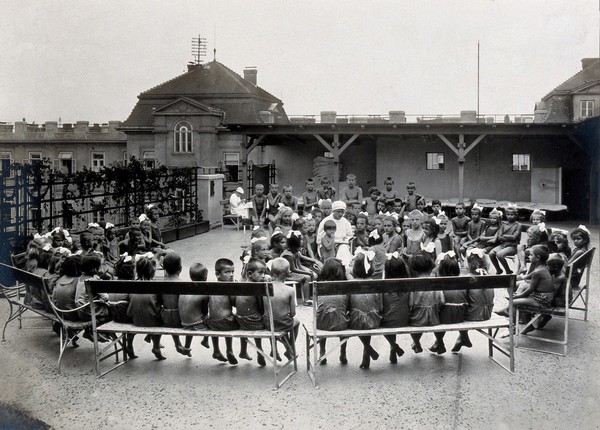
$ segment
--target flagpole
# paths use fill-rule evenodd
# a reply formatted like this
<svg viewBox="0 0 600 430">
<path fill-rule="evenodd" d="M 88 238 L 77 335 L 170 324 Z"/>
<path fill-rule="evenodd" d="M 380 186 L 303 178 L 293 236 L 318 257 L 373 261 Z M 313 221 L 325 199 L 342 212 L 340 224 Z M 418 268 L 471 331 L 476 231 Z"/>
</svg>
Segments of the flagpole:
<svg viewBox="0 0 600 430">
<path fill-rule="evenodd" d="M 477 119 L 479 118 L 479 114 L 480 94 L 480 46 L 479 41 L 478 39 L 477 54 Z"/>
</svg>

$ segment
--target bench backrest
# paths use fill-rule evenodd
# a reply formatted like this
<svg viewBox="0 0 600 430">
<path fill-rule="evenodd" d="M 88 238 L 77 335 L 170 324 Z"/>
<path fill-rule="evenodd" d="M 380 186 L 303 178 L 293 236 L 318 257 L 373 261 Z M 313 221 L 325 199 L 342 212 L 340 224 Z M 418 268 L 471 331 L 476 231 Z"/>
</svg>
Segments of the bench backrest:
<svg viewBox="0 0 600 430">
<path fill-rule="evenodd" d="M 570 297 L 570 289 L 580 286 L 581 279 L 587 268 L 585 284 L 582 288 L 589 288 L 589 283 L 590 271 L 591 265 L 595 251 L 595 248 L 591 248 L 571 263 L 565 267 L 565 275 L 567 278 L 566 297 Z"/>
<path fill-rule="evenodd" d="M 42 277 L 26 271 L 19 268 L 0 263 L 0 270 L 2 274 L 0 277 L 0 283 L 6 287 L 13 287 L 12 282 L 14 282 L 25 285 L 29 289 L 42 291 L 46 292 L 45 279 Z M 13 280 L 10 284 L 7 285 L 6 279 Z"/>
<path fill-rule="evenodd" d="M 22 252 L 22 253 L 15 254 L 11 254 L 11 258 L 12 266 L 17 268 L 22 269 L 25 267 L 26 261 L 26 252 Z"/>
<path fill-rule="evenodd" d="M 319 281 L 313 282 L 313 290 L 316 295 L 334 295 L 380 293 L 427 291 L 461 290 L 470 289 L 489 289 L 504 288 L 508 290 L 510 295 L 515 286 L 516 280 L 515 275 L 487 275 L 483 276 L 432 277 L 416 278 L 383 279 L 364 279 L 344 281 Z"/>
<path fill-rule="evenodd" d="M 256 296 L 273 296 L 273 287 L 271 283 L 249 282 L 213 282 L 175 281 L 154 280 L 150 281 L 94 280 L 87 280 L 86 285 L 93 294 L 98 293 L 154 294 L 202 295 Z"/>
</svg>

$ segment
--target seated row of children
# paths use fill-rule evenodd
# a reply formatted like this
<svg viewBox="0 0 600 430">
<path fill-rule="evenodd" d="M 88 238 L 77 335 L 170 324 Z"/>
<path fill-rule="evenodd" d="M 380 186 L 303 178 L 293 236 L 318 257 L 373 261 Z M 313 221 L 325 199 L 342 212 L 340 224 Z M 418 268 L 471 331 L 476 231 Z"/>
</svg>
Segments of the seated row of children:
<svg viewBox="0 0 600 430">
<path fill-rule="evenodd" d="M 267 315 L 263 315 L 264 302 L 256 297 L 242 297 L 164 294 L 160 295 L 146 294 L 123 295 L 115 294 L 102 294 L 94 298 L 94 310 L 100 323 L 110 320 L 145 327 L 181 327 L 191 330 L 262 330 L 271 326 Z M 65 310 L 79 309 L 75 313 L 65 313 L 65 319 L 90 321 L 91 315 L 89 306 L 84 306 L 90 301 L 85 288 L 85 280 L 97 279 L 101 261 L 99 254 L 85 255 L 72 255 L 66 258 L 62 266 L 61 273 L 51 296 L 58 308 Z M 295 303 L 292 290 L 282 283 L 289 271 L 289 265 L 285 259 L 279 258 L 273 261 L 271 268 L 275 296 L 271 303 L 273 311 L 275 330 L 284 331 L 297 330 L 298 323 L 295 319 Z M 115 278 L 122 280 L 134 280 L 149 281 L 154 279 L 156 268 L 156 259 L 152 253 L 134 255 L 123 254 L 115 265 Z M 172 251 L 164 256 L 162 264 L 166 273 L 164 281 L 179 281 L 182 265 L 181 257 Z M 258 259 L 251 259 L 246 266 L 245 278 L 251 282 L 265 282 L 267 272 L 266 265 Z M 237 365 L 237 360 L 232 349 L 232 338 L 226 338 L 226 355 L 221 354 L 217 337 L 212 337 L 213 359 Z M 233 282 L 234 263 L 227 259 L 220 259 L 214 264 L 217 281 Z M 199 262 L 190 267 L 190 278 L 194 281 L 207 281 L 208 269 Z M 191 357 L 192 336 L 187 336 L 183 345 L 178 336 L 173 336 L 175 347 L 180 354 Z M 148 335 L 145 340 L 152 343 L 152 353 L 159 359 L 165 359 L 161 351 L 160 335 Z M 133 346 L 134 335 L 128 335 L 126 352 L 130 358 L 137 358 Z M 242 339 L 240 357 L 251 360 L 247 352 L 247 343 Z M 258 364 L 265 365 L 264 357 L 258 353 Z M 255 345 L 260 349 L 262 340 L 256 339 Z M 208 338 L 201 343 L 208 348 Z M 99 335 L 99 341 L 107 341 L 103 336 Z M 286 356 L 291 357 L 291 351 L 286 350 Z M 85 337 L 91 340 L 90 334 L 86 332 Z"/>
</svg>

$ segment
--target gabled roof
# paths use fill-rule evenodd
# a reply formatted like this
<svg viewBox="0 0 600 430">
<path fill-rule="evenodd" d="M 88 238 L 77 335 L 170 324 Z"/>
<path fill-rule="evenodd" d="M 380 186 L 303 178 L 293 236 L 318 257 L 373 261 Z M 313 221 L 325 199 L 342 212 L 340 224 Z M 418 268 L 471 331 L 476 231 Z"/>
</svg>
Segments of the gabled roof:
<svg viewBox="0 0 600 430">
<path fill-rule="evenodd" d="M 154 110 L 153 114 L 163 113 L 168 111 L 181 105 L 196 108 L 196 111 L 202 112 L 207 114 L 211 114 L 222 115 L 223 111 L 222 110 L 198 101 L 185 97 L 181 97 Z"/>
<path fill-rule="evenodd" d="M 584 89 L 600 81 L 600 57 L 589 62 L 586 67 L 585 67 L 570 78 L 558 86 L 548 94 L 541 99 L 546 100 L 551 96 L 557 94 L 570 94 Z"/>
<path fill-rule="evenodd" d="M 214 109 L 225 111 L 224 123 L 261 123 L 260 111 L 272 111 L 276 122 L 282 121 L 287 123 L 287 117 L 283 108 L 281 100 L 241 76 L 217 61 L 213 61 L 203 65 L 191 66 L 189 71 L 170 80 L 156 86 L 138 95 L 138 101 L 127 120 L 123 122 L 121 129 L 151 129 L 154 123 L 153 116 L 157 109 L 161 109 L 166 105 L 182 98 L 193 102 L 197 102 Z"/>
</svg>

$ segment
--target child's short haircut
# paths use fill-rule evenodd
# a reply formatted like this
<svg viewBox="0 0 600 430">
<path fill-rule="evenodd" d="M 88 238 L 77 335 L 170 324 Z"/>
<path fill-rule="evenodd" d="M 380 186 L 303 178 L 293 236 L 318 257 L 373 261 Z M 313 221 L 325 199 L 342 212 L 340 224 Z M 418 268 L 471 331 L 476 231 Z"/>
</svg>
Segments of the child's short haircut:
<svg viewBox="0 0 600 430">
<path fill-rule="evenodd" d="M 324 231 L 332 230 L 336 230 L 337 228 L 337 224 L 332 220 L 327 220 L 324 224 L 323 229 L 324 227 Z"/>
<path fill-rule="evenodd" d="M 82 260 L 81 256 L 77 255 L 73 255 L 66 258 L 61 265 L 60 271 L 61 275 L 71 277 L 76 277 L 81 276 L 81 266 Z"/>
<path fill-rule="evenodd" d="M 258 240 L 251 244 L 251 256 L 256 256 L 256 255 L 258 252 L 263 246 L 264 245 L 269 243 L 266 240 L 262 239 L 260 240 Z"/>
<path fill-rule="evenodd" d="M 402 257 L 393 257 L 385 261 L 384 271 L 385 275 L 385 279 L 406 278 L 411 278 L 410 271 L 406 263 Z"/>
<path fill-rule="evenodd" d="M 560 254 L 556 253 L 552 253 L 554 254 L 550 254 L 546 262 L 547 266 L 555 267 L 556 271 L 560 271 L 563 267 L 565 263 L 564 259 L 562 258 Z"/>
<path fill-rule="evenodd" d="M 323 176 L 320 181 L 321 183 L 321 184 L 325 182 L 329 182 L 331 181 L 329 177 L 327 176 Z"/>
<path fill-rule="evenodd" d="M 437 236 L 439 233 L 439 227 L 437 223 L 432 218 L 428 218 L 422 222 L 422 227 L 426 226 L 424 225 L 429 225 L 431 228 L 433 233 L 433 237 L 437 237 Z"/>
<path fill-rule="evenodd" d="M 363 213 L 359 213 L 356 217 L 357 221 L 359 219 L 364 219 L 366 224 L 368 225 L 369 220 L 368 216 Z"/>
<path fill-rule="evenodd" d="M 401 203 L 402 203 L 402 199 L 400 198 L 395 198 L 394 200 L 394 204 Z"/>
<path fill-rule="evenodd" d="M 393 178 L 388 176 L 384 182 L 384 184 L 385 184 L 391 183 L 393 186 L 394 182 L 393 179 L 391 179 Z"/>
<path fill-rule="evenodd" d="M 293 187 L 290 185 L 287 185 L 283 186 L 283 191 L 288 190 L 292 190 L 293 192 Z"/>
<path fill-rule="evenodd" d="M 409 261 L 409 265 L 412 270 L 416 275 L 421 274 L 430 273 L 434 267 L 434 262 L 429 253 L 422 251 L 418 251 L 410 257 Z"/>
<path fill-rule="evenodd" d="M 201 263 L 197 262 L 191 265 L 189 271 L 189 275 L 191 280 L 196 282 L 201 281 L 205 281 L 207 280 L 208 272 L 208 268 Z"/>
<path fill-rule="evenodd" d="M 317 213 L 320 213 L 322 217 L 323 213 L 322 209 L 321 209 L 317 207 L 313 207 L 312 211 L 310 212 L 314 215 L 313 216 Z"/>
<path fill-rule="evenodd" d="M 431 206 L 437 205 L 441 206 L 441 201 L 438 199 L 434 199 L 431 204 L 433 205 Z M 455 206 L 457 206 L 462 203 L 459 203 Z M 462 204 L 463 206 L 465 205 L 463 204 Z"/>
<path fill-rule="evenodd" d="M 127 257 L 122 257 L 115 263 L 115 275 L 118 279 L 123 280 L 135 280 L 135 266 L 134 262 L 132 258 L 130 258 L 126 262 Z"/>
<path fill-rule="evenodd" d="M 305 181 L 305 185 L 309 184 L 310 183 L 314 183 L 314 182 L 313 178 L 309 178 Z"/>
<path fill-rule="evenodd" d="M 535 245 L 531 248 L 530 252 L 535 255 L 539 258 L 541 263 L 544 264 L 546 263 L 549 257 L 549 252 L 547 247 L 543 245 Z"/>
<path fill-rule="evenodd" d="M 352 179 L 356 180 L 356 175 L 351 173 L 347 174 L 346 178 L 348 179 Z"/>
<path fill-rule="evenodd" d="M 260 269 L 264 267 L 266 267 L 266 265 L 263 261 L 258 258 L 250 258 L 246 266 L 246 273 L 253 272 Z"/>
<path fill-rule="evenodd" d="M 273 188 L 274 187 L 279 185 L 276 183 L 271 183 L 269 186 L 269 188 Z"/>
<path fill-rule="evenodd" d="M 169 252 L 164 256 L 163 261 L 163 267 L 165 271 L 168 275 L 173 275 L 177 274 L 181 271 L 182 267 L 182 262 L 181 258 L 178 253 L 173 252 Z"/>
<path fill-rule="evenodd" d="M 460 207 L 465 208 L 465 204 L 462 202 L 458 202 L 457 204 L 456 202 L 455 208 L 458 207 Z"/>
<path fill-rule="evenodd" d="M 155 259 L 151 258 L 144 257 L 139 259 L 136 263 L 136 271 L 138 279 L 145 280 L 151 280 L 154 276 L 156 270 Z"/>
<path fill-rule="evenodd" d="M 256 189 L 260 187 L 264 189 L 264 185 L 260 183 L 255 185 L 255 189 Z"/>
<path fill-rule="evenodd" d="M 260 228 L 253 229 L 252 233 L 251 234 L 251 239 L 266 237 L 267 235 L 266 231 L 262 228 L 258 227 Z"/>
<path fill-rule="evenodd" d="M 339 259 L 333 258 L 328 258 L 323 265 L 318 280 L 321 281 L 326 281 L 347 280 L 346 276 L 345 269 L 342 263 Z"/>
<path fill-rule="evenodd" d="M 508 214 L 509 212 L 517 214 L 518 212 L 517 208 L 513 207 L 508 207 L 504 210 L 506 211 L 504 212 Z"/>
<path fill-rule="evenodd" d="M 234 265 L 233 261 L 229 259 L 225 258 L 219 258 L 215 263 L 215 270 L 218 274 L 219 273 L 227 267 L 233 267 Z"/>
<path fill-rule="evenodd" d="M 407 187 L 415 187 L 416 189 L 416 183 L 413 181 L 409 181 L 407 185 Z"/>
<path fill-rule="evenodd" d="M 87 231 L 80 234 L 80 242 L 81 244 L 84 240 L 88 242 L 89 243 L 93 242 L 93 235 L 88 231 Z"/>
<path fill-rule="evenodd" d="M 271 274 L 275 280 L 284 281 L 289 273 L 290 266 L 288 261 L 284 258 L 279 257 L 272 260 L 271 267 Z"/>
<path fill-rule="evenodd" d="M 94 254 L 85 255 L 82 259 L 81 268 L 83 274 L 89 275 L 99 271 L 102 261 L 99 255 Z"/>
<path fill-rule="evenodd" d="M 394 228 L 398 226 L 398 221 L 395 217 L 391 216 L 385 216 L 384 218 L 384 222 L 385 221 L 391 222 Z"/>
<path fill-rule="evenodd" d="M 377 189 L 379 188 L 374 187 L 370 187 L 368 191 L 369 196 L 370 195 L 374 193 L 377 195 L 381 194 L 379 193 L 381 192 Z"/>
</svg>

